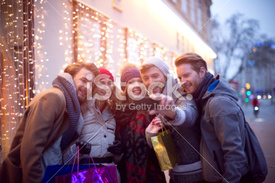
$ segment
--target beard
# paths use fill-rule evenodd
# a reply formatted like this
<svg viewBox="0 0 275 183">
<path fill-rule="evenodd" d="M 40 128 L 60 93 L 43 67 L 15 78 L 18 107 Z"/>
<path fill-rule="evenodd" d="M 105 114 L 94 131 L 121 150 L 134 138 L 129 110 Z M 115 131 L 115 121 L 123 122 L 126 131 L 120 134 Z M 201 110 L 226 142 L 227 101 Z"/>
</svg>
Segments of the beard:
<svg viewBox="0 0 275 183">
<path fill-rule="evenodd" d="M 78 89 L 77 90 L 77 96 L 80 104 L 84 103 L 87 99 L 87 91 L 84 90 L 86 89 L 80 88 Z"/>
</svg>

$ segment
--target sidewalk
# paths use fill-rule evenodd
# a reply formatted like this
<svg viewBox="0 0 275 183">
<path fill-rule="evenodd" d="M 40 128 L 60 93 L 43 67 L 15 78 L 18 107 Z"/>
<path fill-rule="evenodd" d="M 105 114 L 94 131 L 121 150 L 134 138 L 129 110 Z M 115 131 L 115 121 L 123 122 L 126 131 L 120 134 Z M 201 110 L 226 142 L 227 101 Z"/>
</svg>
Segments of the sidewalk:
<svg viewBox="0 0 275 183">
<path fill-rule="evenodd" d="M 266 179 L 264 183 L 274 183 L 275 181 L 275 105 L 271 105 L 271 104 L 270 100 L 260 100 L 261 106 L 260 104 L 260 109 L 259 113 L 258 118 L 255 118 L 253 114 L 253 109 L 251 105 L 245 106 L 242 107 L 245 114 L 247 120 L 257 136 L 262 148 L 265 155 L 268 166 L 268 174 Z"/>
</svg>

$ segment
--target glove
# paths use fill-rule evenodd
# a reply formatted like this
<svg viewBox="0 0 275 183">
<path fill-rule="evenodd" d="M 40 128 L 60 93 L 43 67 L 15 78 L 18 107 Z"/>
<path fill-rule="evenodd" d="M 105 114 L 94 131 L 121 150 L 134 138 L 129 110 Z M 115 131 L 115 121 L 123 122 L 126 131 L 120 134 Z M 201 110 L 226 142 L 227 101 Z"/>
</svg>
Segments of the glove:
<svg viewBox="0 0 275 183">
<path fill-rule="evenodd" d="M 115 155 L 120 155 L 124 152 L 124 148 L 122 143 L 118 140 L 115 140 L 112 146 L 111 144 L 107 149 L 108 151 Z"/>
<path fill-rule="evenodd" d="M 82 154 L 90 154 L 91 148 L 91 144 L 87 142 L 82 140 L 83 141 L 78 141 L 76 142 L 76 146 L 79 146 L 79 152 Z"/>
</svg>

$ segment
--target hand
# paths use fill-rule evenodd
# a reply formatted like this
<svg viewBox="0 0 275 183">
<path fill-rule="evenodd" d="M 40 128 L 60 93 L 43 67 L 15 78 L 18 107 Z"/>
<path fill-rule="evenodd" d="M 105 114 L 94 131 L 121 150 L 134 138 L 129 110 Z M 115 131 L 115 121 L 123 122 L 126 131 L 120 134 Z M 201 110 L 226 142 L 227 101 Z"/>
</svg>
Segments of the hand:
<svg viewBox="0 0 275 183">
<path fill-rule="evenodd" d="M 151 98 L 155 100 L 159 100 L 160 99 L 157 110 L 151 110 L 149 113 L 150 115 L 161 114 L 164 116 L 169 117 L 171 120 L 175 119 L 176 114 L 174 101 L 172 97 L 161 94 L 162 95 L 157 96 L 153 95 L 150 95 Z"/>
<path fill-rule="evenodd" d="M 158 132 L 163 126 L 160 118 L 159 117 L 155 117 L 151 122 L 146 129 L 147 132 L 152 133 L 158 133 Z"/>
<path fill-rule="evenodd" d="M 123 145 L 119 140 L 115 140 L 112 146 L 111 144 L 107 149 L 107 150 L 113 154 L 117 155 L 121 155 L 124 151 L 124 149 Z"/>
<path fill-rule="evenodd" d="M 79 146 L 79 152 L 82 154 L 90 154 L 91 148 L 91 144 L 87 142 L 82 140 L 83 141 L 78 141 L 76 142 L 76 146 Z"/>
</svg>

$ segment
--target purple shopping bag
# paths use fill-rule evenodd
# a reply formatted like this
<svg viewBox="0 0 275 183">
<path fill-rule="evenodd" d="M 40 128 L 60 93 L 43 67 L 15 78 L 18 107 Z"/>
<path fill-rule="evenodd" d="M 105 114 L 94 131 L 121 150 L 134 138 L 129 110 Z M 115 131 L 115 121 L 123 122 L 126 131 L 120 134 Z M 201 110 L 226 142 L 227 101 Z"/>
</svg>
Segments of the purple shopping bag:
<svg viewBox="0 0 275 183">
<path fill-rule="evenodd" d="M 57 176 L 55 178 L 55 183 L 118 183 L 117 173 L 115 165 L 95 165 L 94 161 L 92 157 L 91 158 L 93 162 L 93 167 L 90 167 L 85 169 L 79 170 L 79 146 L 77 146 L 77 151 L 74 159 L 73 166 L 74 168 L 75 161 L 77 157 L 77 171 L 73 173 L 73 168 L 71 173 L 63 175 Z"/>
<path fill-rule="evenodd" d="M 102 165 L 98 165 L 93 167 L 82 170 L 68 174 L 60 176 L 55 177 L 55 183 L 101 183 L 118 183 L 117 176 L 116 166 L 114 165 L 105 165 L 107 166 Z"/>
</svg>

